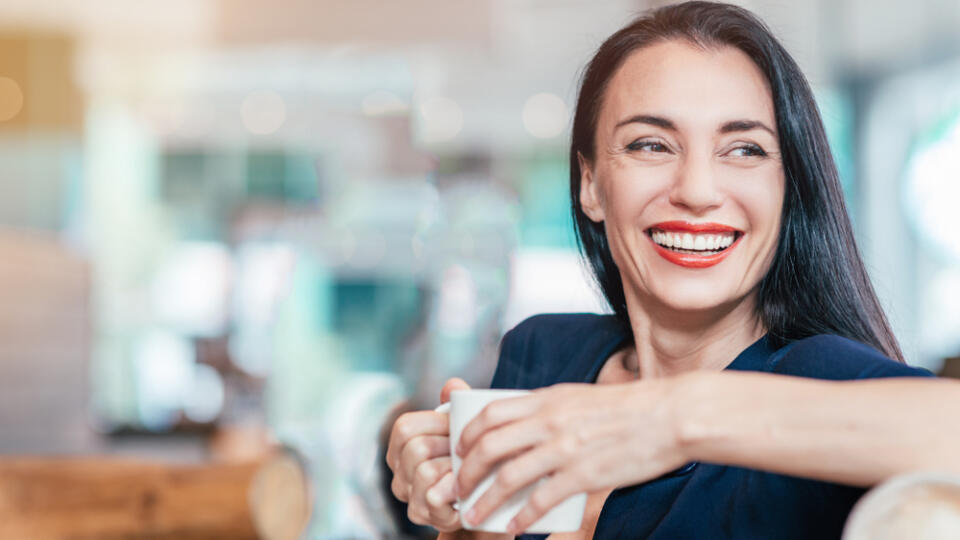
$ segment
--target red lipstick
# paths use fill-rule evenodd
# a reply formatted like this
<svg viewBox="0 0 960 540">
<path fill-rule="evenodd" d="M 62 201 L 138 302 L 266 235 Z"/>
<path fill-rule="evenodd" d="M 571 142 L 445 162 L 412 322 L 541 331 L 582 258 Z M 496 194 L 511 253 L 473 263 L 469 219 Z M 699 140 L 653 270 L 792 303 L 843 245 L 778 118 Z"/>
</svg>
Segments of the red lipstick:
<svg viewBox="0 0 960 540">
<path fill-rule="evenodd" d="M 691 223 L 683 221 L 669 221 L 656 224 L 649 228 L 665 231 L 699 233 L 717 233 L 738 232 L 738 230 L 732 227 L 726 225 L 714 223 Z"/>
<path fill-rule="evenodd" d="M 738 244 L 743 235 L 740 231 L 729 226 L 715 223 L 691 223 L 683 221 L 669 221 L 656 224 L 648 229 L 648 237 L 656 252 L 665 259 L 672 263 L 689 268 L 704 268 L 716 265 L 728 256 Z M 649 234 L 650 229 L 655 229 L 668 232 L 678 232 L 707 234 L 714 233 L 726 233 L 735 232 L 736 236 L 733 243 L 724 250 L 714 254 L 704 255 L 681 253 L 668 249 L 654 242 L 651 234 Z"/>
</svg>

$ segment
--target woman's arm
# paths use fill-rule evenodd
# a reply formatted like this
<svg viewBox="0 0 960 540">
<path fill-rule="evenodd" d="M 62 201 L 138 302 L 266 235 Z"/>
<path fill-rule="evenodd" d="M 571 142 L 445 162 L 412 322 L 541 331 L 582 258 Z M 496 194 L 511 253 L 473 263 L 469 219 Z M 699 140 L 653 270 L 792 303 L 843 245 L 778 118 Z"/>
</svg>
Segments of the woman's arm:
<svg viewBox="0 0 960 540">
<path fill-rule="evenodd" d="M 670 400 L 673 406 L 680 450 L 691 460 L 734 465 L 854 485 L 870 486 L 896 474 L 919 470 L 960 471 L 960 384 L 944 380 L 903 378 L 832 382 L 756 373 L 726 373 L 694 373 L 678 377 Z"/>
<path fill-rule="evenodd" d="M 493 402 L 463 429 L 457 452 L 463 459 L 457 480 L 461 497 L 470 493 L 497 463 L 503 462 L 491 487 L 477 501 L 464 519 L 478 524 L 518 490 L 545 476 L 513 521 L 512 531 L 522 531 L 571 494 L 636 484 L 655 478 L 690 461 L 717 463 L 854 485 L 871 485 L 899 473 L 918 470 L 960 470 L 954 459 L 960 449 L 960 430 L 951 430 L 938 420 L 960 414 L 960 385 L 952 382 L 911 378 L 834 382 L 760 373 L 696 372 L 677 377 L 644 380 L 621 384 L 560 384 L 538 390 L 530 395 Z"/>
</svg>

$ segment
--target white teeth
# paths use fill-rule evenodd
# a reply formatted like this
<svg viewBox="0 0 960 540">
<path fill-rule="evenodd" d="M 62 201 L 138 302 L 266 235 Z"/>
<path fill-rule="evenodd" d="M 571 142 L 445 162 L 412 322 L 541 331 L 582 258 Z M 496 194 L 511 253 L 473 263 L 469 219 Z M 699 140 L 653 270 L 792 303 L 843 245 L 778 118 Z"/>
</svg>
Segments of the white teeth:
<svg viewBox="0 0 960 540">
<path fill-rule="evenodd" d="M 698 234 L 670 232 L 653 230 L 650 235 L 654 241 L 661 246 L 678 249 L 701 251 L 716 251 L 724 249 L 730 246 L 735 241 L 735 233 L 709 234 Z"/>
</svg>

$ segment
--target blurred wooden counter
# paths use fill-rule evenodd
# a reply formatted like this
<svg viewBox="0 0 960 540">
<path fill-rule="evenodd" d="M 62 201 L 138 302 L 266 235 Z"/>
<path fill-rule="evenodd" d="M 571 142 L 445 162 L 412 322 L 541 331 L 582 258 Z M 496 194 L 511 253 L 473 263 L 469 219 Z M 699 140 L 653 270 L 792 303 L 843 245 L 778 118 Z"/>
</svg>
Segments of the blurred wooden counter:
<svg viewBox="0 0 960 540">
<path fill-rule="evenodd" d="M 7 539 L 183 539 L 257 539 L 249 503 L 250 488 L 260 464 L 172 466 L 99 458 L 65 459 L 9 458 L 0 460 L 0 538 Z"/>
</svg>

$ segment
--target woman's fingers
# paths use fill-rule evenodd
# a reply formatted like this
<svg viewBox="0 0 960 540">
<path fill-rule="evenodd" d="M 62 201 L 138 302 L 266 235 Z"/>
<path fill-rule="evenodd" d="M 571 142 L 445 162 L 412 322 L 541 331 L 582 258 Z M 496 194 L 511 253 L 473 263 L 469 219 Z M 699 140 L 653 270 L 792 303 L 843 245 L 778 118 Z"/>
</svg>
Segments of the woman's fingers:
<svg viewBox="0 0 960 540">
<path fill-rule="evenodd" d="M 444 456 L 449 456 L 449 438 L 445 436 L 431 435 L 427 435 L 414 438 L 408 442 L 401 453 L 400 464 L 398 471 L 402 474 L 404 479 L 408 481 L 413 481 L 418 467 L 429 460 Z"/>
<path fill-rule="evenodd" d="M 429 525 L 442 531 L 452 531 L 461 528 L 459 515 L 450 504 L 455 500 L 452 462 L 450 456 L 449 415 L 433 411 L 419 411 L 401 415 L 395 422 L 392 428 L 385 459 L 393 474 L 391 490 L 398 499 L 408 503 L 408 517 L 415 523 Z M 448 402 L 452 391 L 470 389 L 466 382 L 458 378 L 452 378 L 446 382 L 441 392 L 441 402 Z"/>
<path fill-rule="evenodd" d="M 549 511 L 569 497 L 583 491 L 582 486 L 576 475 L 569 471 L 562 471 L 548 478 L 534 489 L 526 504 L 511 521 L 508 525 L 508 533 L 516 535 L 527 529 Z"/>
<path fill-rule="evenodd" d="M 463 459 L 457 480 L 457 487 L 461 497 L 467 497 L 489 473 L 495 465 L 513 456 L 518 455 L 529 448 L 547 440 L 549 435 L 541 423 L 533 421 L 513 423 L 486 433 L 473 445 Z"/>
<path fill-rule="evenodd" d="M 444 474 L 438 482 L 432 487 L 427 490 L 425 497 L 432 518 L 432 522 L 440 525 L 448 530 L 455 530 L 461 528 L 460 517 L 459 513 L 453 508 L 453 503 L 456 499 L 453 488 L 454 484 L 454 477 L 452 469 Z"/>
<path fill-rule="evenodd" d="M 430 525 L 441 531 L 459 529 L 459 515 L 452 507 L 447 492 L 452 491 L 452 486 L 446 488 L 442 483 L 452 484 L 452 465 L 450 457 L 442 457 L 424 461 L 418 465 L 415 471 L 412 483 L 412 490 L 408 510 L 408 517 L 415 523 L 419 524 Z"/>
<path fill-rule="evenodd" d="M 425 435 L 432 435 L 447 436 L 449 432 L 449 422 L 448 415 L 431 411 L 419 411 L 402 414 L 396 421 L 393 426 L 388 446 L 386 457 L 387 464 L 396 475 L 399 465 L 400 455 L 404 448 L 411 439 Z"/>
<path fill-rule="evenodd" d="M 386 461 L 394 475 L 391 484 L 391 491 L 400 500 L 409 503 L 412 489 L 411 481 L 415 467 L 421 461 L 443 455 L 449 455 L 448 420 L 447 415 L 429 411 L 421 411 L 403 414 L 394 424 L 387 452 Z"/>
<path fill-rule="evenodd" d="M 426 524 L 430 523 L 430 516 L 425 497 L 425 492 L 441 478 L 448 468 L 440 457 L 418 463 L 414 472 L 410 477 L 411 491 L 408 507 L 408 516 L 413 523 Z"/>
<path fill-rule="evenodd" d="M 401 501 L 405 502 L 409 502 L 411 485 L 402 478 L 400 474 L 394 474 L 391 483 L 391 490 L 395 497 Z"/>
<path fill-rule="evenodd" d="M 543 477 L 553 472 L 562 464 L 562 460 L 557 452 L 552 451 L 548 446 L 543 446 L 525 453 L 501 466 L 497 472 L 492 484 L 477 501 L 465 517 L 471 523 L 478 524 L 485 520 L 493 511 L 521 490 Z"/>
<path fill-rule="evenodd" d="M 451 392 L 455 390 L 469 390 L 470 386 L 461 378 L 453 377 L 455 378 L 448 379 L 441 390 L 441 403 L 447 403 L 450 399 Z"/>
<path fill-rule="evenodd" d="M 447 473 L 432 487 L 427 490 L 425 497 L 428 504 L 433 507 L 445 507 L 452 504 L 457 499 L 454 489 L 455 479 L 452 469 Z"/>
<path fill-rule="evenodd" d="M 498 400 L 489 404 L 463 428 L 456 451 L 459 456 L 466 456 L 484 433 L 492 429 L 528 416 L 537 410 L 540 405 L 540 397 L 536 395 L 531 395 Z"/>
</svg>

